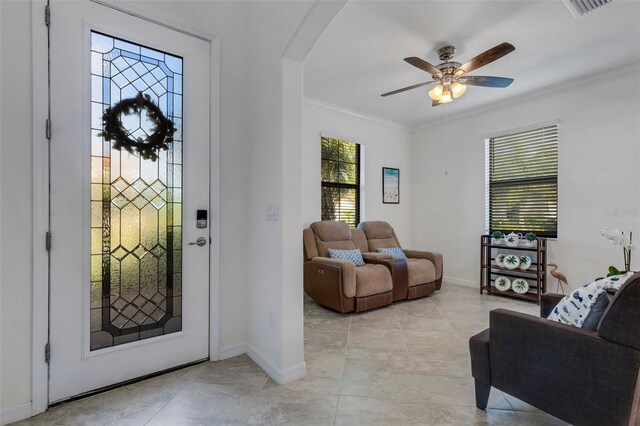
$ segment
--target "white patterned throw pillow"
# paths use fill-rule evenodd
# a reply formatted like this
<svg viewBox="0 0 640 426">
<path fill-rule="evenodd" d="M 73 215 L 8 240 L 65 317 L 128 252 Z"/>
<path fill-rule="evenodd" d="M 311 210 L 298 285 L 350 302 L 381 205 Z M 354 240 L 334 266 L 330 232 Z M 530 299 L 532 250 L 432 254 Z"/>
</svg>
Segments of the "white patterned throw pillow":
<svg viewBox="0 0 640 426">
<path fill-rule="evenodd" d="M 329 249 L 329 257 L 336 259 L 349 261 L 355 264 L 355 266 L 364 266 L 365 264 L 362 254 L 360 249 L 345 250 L 333 249 Z"/>
<path fill-rule="evenodd" d="M 625 283 L 627 279 L 633 275 L 633 271 L 622 275 L 614 276 L 592 282 L 574 291 L 559 302 L 548 317 L 549 320 L 582 328 L 596 329 L 600 319 L 606 309 L 609 302 L 609 297 L 607 292 L 615 292 Z"/>
<path fill-rule="evenodd" d="M 394 259 L 396 259 L 407 260 L 407 256 L 404 254 L 403 250 L 399 247 L 393 247 L 391 248 L 379 248 L 376 250 L 380 253 L 390 254 Z"/>
</svg>

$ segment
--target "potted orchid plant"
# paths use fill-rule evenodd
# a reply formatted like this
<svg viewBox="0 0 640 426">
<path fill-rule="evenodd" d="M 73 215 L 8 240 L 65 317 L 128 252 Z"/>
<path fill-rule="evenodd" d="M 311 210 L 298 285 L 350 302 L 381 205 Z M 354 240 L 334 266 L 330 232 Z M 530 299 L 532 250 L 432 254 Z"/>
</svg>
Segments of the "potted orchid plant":
<svg viewBox="0 0 640 426">
<path fill-rule="evenodd" d="M 605 226 L 601 231 L 601 235 L 608 239 L 612 245 L 620 245 L 623 249 L 624 267 L 624 271 L 620 271 L 616 267 L 612 266 L 609 267 L 609 272 L 607 276 L 618 275 L 624 273 L 629 272 L 631 267 L 631 251 L 638 249 L 638 244 L 632 242 L 632 231 L 627 234 L 616 228 L 612 230 Z"/>
</svg>

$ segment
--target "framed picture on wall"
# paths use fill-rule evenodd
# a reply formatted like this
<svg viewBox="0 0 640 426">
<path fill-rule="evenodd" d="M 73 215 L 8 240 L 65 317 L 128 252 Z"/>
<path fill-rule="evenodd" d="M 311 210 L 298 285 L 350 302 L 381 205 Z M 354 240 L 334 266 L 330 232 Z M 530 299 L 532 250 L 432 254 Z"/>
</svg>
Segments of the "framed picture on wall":
<svg viewBox="0 0 640 426">
<path fill-rule="evenodd" d="M 382 179 L 383 199 L 383 203 L 388 204 L 399 204 L 399 169 L 395 168 L 382 167 Z"/>
</svg>

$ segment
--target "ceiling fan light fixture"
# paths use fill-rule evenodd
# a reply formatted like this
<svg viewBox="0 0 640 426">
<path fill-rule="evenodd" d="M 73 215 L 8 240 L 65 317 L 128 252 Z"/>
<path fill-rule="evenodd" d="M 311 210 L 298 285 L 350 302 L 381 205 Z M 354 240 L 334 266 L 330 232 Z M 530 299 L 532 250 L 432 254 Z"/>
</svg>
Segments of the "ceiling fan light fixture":
<svg viewBox="0 0 640 426">
<path fill-rule="evenodd" d="M 430 91 L 429 92 L 429 97 L 434 100 L 440 100 L 443 94 L 444 90 L 444 88 L 442 84 L 438 84 Z"/>
<path fill-rule="evenodd" d="M 466 85 L 459 82 L 454 82 L 451 86 L 451 91 L 454 98 L 458 98 L 462 96 L 466 91 L 467 90 L 467 86 Z"/>
<path fill-rule="evenodd" d="M 442 93 L 441 97 L 437 100 L 441 103 L 449 103 L 453 101 L 453 97 L 452 96 L 448 86 L 445 86 Z"/>
</svg>

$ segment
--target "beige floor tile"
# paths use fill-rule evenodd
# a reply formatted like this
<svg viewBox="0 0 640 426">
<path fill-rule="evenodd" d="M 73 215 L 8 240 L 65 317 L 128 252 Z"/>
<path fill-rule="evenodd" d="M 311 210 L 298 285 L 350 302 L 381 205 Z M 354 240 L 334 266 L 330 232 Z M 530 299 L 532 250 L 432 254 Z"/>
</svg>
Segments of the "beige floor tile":
<svg viewBox="0 0 640 426">
<path fill-rule="evenodd" d="M 516 425 L 519 421 L 517 414 L 512 411 L 506 410 L 489 409 L 485 411 L 462 406 L 439 404 L 431 404 L 420 402 L 391 401 L 372 398 L 341 396 L 338 405 L 336 420 L 336 425 L 484 425 L 488 424 L 495 425 Z"/>
<path fill-rule="evenodd" d="M 316 426 L 327 425 L 333 425 L 338 398 L 337 396 L 327 395 L 309 392 L 296 392 L 280 388 L 266 389 L 258 393 L 247 413 L 244 424 L 253 425 L 312 425 Z"/>
<path fill-rule="evenodd" d="M 398 330 L 386 330 L 382 329 L 378 330 L 369 330 L 361 329 L 350 332 L 347 346 L 347 350 L 356 349 L 383 350 L 389 350 L 404 351 L 406 350 L 402 333 L 398 332 Z"/>
<path fill-rule="evenodd" d="M 52 425 L 59 421 L 77 409 L 87 401 L 87 399 L 83 399 L 51 408 L 45 412 L 38 415 L 13 424 L 16 426 L 39 426 Z"/>
<path fill-rule="evenodd" d="M 259 390 L 251 386 L 241 386 L 198 383 L 189 383 L 182 389 L 180 393 L 155 415 L 148 424 L 160 426 L 169 425 L 231 425 L 240 424 L 244 418 L 247 411 Z"/>
<path fill-rule="evenodd" d="M 384 329 L 398 330 L 399 326 L 398 319 L 393 305 L 363 313 L 353 313 L 351 319 L 351 330 Z"/>
<path fill-rule="evenodd" d="M 409 352 L 408 356 L 410 360 L 413 371 L 425 373 L 430 373 L 438 375 L 444 375 L 460 377 L 470 377 L 471 373 L 471 363 L 468 351 L 460 352 L 441 351 L 437 350 Z"/>
<path fill-rule="evenodd" d="M 411 301 L 401 302 L 394 305 L 396 310 L 396 315 L 400 321 L 407 321 L 423 319 L 441 320 L 443 317 L 441 313 L 435 305 L 431 303 L 417 303 L 419 300 L 413 300 Z"/>
<path fill-rule="evenodd" d="M 350 315 L 341 314 L 330 311 L 323 308 L 317 309 L 311 308 L 305 317 L 304 320 L 305 329 L 323 331 L 335 332 L 344 331 L 348 331 L 350 324 Z"/>
<path fill-rule="evenodd" d="M 444 350 L 454 352 L 468 351 L 468 341 L 459 337 L 453 330 L 449 331 L 445 331 L 429 329 L 423 329 L 419 330 L 411 329 L 409 330 L 403 330 L 403 334 L 406 345 L 409 352 L 434 350 Z"/>
<path fill-rule="evenodd" d="M 242 355 L 236 357 L 216 362 L 211 362 L 203 363 L 199 368 L 192 371 L 183 376 L 183 380 L 191 382 L 195 382 L 211 384 L 221 384 L 252 386 L 260 388 L 267 382 L 268 375 L 246 355 Z"/>
<path fill-rule="evenodd" d="M 322 332 L 308 331 L 306 328 L 304 333 L 305 343 L 305 359 L 308 354 L 312 354 L 318 351 L 324 350 L 341 351 L 345 351 L 347 346 L 348 332 Z"/>
<path fill-rule="evenodd" d="M 66 416 L 53 424 L 60 425 L 137 425 L 146 423 L 176 395 L 176 388 L 165 391 L 157 389 L 153 392 L 135 392 L 126 388 L 119 388 L 89 398 Z"/>
<path fill-rule="evenodd" d="M 570 426 L 570 424 L 548 414 L 541 412 L 537 413 L 527 412 L 517 412 L 518 417 L 519 416 L 521 424 L 529 426 Z"/>
</svg>

